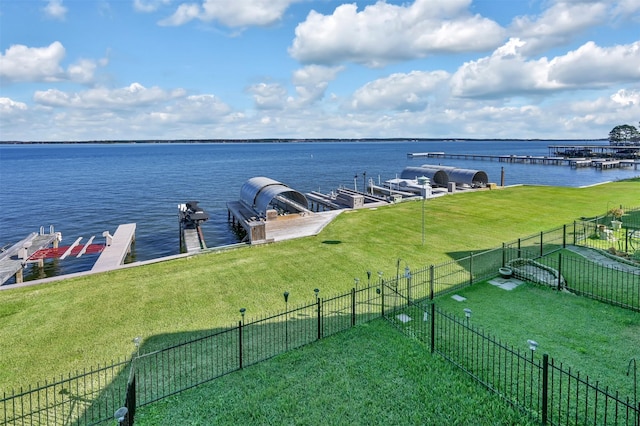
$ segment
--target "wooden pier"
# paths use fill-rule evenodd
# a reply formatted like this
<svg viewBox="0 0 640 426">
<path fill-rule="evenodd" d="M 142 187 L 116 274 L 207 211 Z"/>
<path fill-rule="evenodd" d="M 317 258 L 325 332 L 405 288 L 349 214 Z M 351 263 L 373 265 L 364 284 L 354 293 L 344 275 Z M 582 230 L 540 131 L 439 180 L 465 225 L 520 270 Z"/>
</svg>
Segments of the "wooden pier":
<svg viewBox="0 0 640 426">
<path fill-rule="evenodd" d="M 29 262 L 37 262 L 41 267 L 44 261 L 41 259 L 30 260 L 31 256 L 40 250 L 52 244 L 56 247 L 61 239 L 61 234 L 54 232 L 52 225 L 48 234 L 44 232 L 44 227 L 40 227 L 40 233 L 32 233 L 24 239 L 5 250 L 0 253 L 0 286 L 11 278 L 15 276 L 16 283 L 21 283 L 23 280 L 23 269 Z"/>
<path fill-rule="evenodd" d="M 106 230 L 103 234 L 107 240 L 107 244 L 92 268 L 91 272 L 101 272 L 110 270 L 118 267 L 123 264 L 127 256 L 131 251 L 132 244 L 135 240 L 135 236 L 136 224 L 134 223 L 125 224 L 119 225 L 112 237 Z"/>
<path fill-rule="evenodd" d="M 186 203 L 178 205 L 178 218 L 180 233 L 180 252 L 195 253 L 207 248 L 201 226 L 203 223 L 209 219 L 209 215 L 202 209 L 198 205 L 198 201 L 190 201 Z"/>
<path fill-rule="evenodd" d="M 316 235 L 343 210 L 334 210 L 316 213 L 308 210 L 298 213 L 292 213 L 284 215 L 278 215 L 273 211 L 268 211 L 266 217 L 260 217 L 253 211 L 240 202 L 227 202 L 228 219 L 234 229 L 245 231 L 246 235 L 243 241 L 252 244 L 260 244 L 280 241 L 308 236 Z"/>
<path fill-rule="evenodd" d="M 420 152 L 418 153 L 408 153 L 407 158 L 442 158 L 472 160 L 479 160 L 496 161 L 510 163 L 557 165 L 567 165 L 574 168 L 585 167 L 593 167 L 602 169 L 606 169 L 628 167 L 633 167 L 637 170 L 640 164 L 640 160 L 630 159 L 594 158 L 576 158 L 553 156 L 534 156 L 512 155 L 461 154 L 448 154 L 444 152 Z"/>
</svg>

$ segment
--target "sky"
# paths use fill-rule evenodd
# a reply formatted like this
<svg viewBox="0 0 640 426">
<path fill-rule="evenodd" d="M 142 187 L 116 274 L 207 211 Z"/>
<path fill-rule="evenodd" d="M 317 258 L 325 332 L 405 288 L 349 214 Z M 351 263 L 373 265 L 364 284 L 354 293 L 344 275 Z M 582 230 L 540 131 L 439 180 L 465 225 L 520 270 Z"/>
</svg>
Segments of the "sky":
<svg viewBox="0 0 640 426">
<path fill-rule="evenodd" d="M 621 123 L 640 127 L 640 0 L 407 0 L 403 1 L 263 0 L 0 0 L 0 141 L 59 141 L 291 138 L 481 138 L 601 139 Z"/>
</svg>

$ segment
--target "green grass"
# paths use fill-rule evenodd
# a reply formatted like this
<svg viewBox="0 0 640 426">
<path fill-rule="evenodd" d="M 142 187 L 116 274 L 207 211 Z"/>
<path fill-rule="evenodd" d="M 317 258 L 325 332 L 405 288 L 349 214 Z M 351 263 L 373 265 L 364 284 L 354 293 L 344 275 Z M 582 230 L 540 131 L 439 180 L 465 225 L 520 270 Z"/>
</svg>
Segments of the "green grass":
<svg viewBox="0 0 640 426">
<path fill-rule="evenodd" d="M 464 318 L 463 308 L 472 309 L 471 323 L 508 345 L 528 351 L 527 339 L 539 342 L 538 352 L 547 354 L 583 376 L 588 376 L 593 382 L 599 380 L 602 388 L 608 386 L 624 395 L 633 397 L 633 378 L 626 375 L 630 359 L 638 357 L 640 345 L 640 315 L 636 312 L 619 308 L 586 298 L 554 290 L 547 287 L 525 283 L 510 292 L 487 283 L 479 283 L 455 293 L 465 297 L 467 301 L 457 302 L 448 295 L 436 299 L 437 306 Z"/>
<path fill-rule="evenodd" d="M 437 356 L 432 356 L 424 345 L 405 337 L 383 320 L 377 320 L 341 333 L 177 395 L 138 409 L 135 418 L 136 425 L 171 425 L 175 424 L 208 425 L 212 424 L 283 425 L 298 424 L 349 425 L 414 425 L 418 424 L 441 425 L 521 425 L 534 424 L 513 408 Z"/>
<path fill-rule="evenodd" d="M 572 221 L 581 216 L 604 215 L 608 201 L 629 205 L 636 205 L 640 179 L 585 188 L 523 187 L 449 195 L 426 202 L 426 245 L 421 244 L 421 202 L 409 202 L 373 210 L 361 210 L 342 214 L 318 236 L 197 256 L 32 287 L 0 291 L 0 392 L 30 384 L 125 356 L 135 350 L 130 340 L 137 335 L 143 338 L 142 352 L 155 349 L 236 323 L 239 319 L 239 308 L 246 307 L 248 319 L 284 309 L 283 291 L 290 291 L 289 307 L 314 299 L 313 288 L 319 288 L 323 297 L 345 292 L 353 286 L 355 276 L 366 282 L 366 270 L 383 271 L 386 276 L 395 276 L 397 258 L 415 268 L 467 256 L 470 251 L 477 252 Z"/>
</svg>

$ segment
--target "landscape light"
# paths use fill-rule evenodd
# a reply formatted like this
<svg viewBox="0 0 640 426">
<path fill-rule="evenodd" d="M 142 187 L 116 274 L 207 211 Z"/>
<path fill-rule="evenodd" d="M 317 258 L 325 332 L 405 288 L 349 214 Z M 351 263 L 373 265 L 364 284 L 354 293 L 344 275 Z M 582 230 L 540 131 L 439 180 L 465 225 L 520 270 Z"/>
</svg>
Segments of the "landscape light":
<svg viewBox="0 0 640 426">
<path fill-rule="evenodd" d="M 466 318 L 469 319 L 471 317 L 472 311 L 470 308 L 465 308 L 464 311 Z"/>
<path fill-rule="evenodd" d="M 138 336 L 133 339 L 132 340 L 135 346 L 137 351 L 137 355 L 139 356 L 140 345 L 141 341 L 141 337 Z"/>
<path fill-rule="evenodd" d="M 114 413 L 114 417 L 116 421 L 120 424 L 124 423 L 125 417 L 128 413 L 128 408 L 126 407 L 121 407 Z"/>
<path fill-rule="evenodd" d="M 538 343 L 536 341 L 532 340 L 527 340 L 528 345 L 529 343 L 529 348 L 531 351 L 535 351 L 537 349 Z"/>
<path fill-rule="evenodd" d="M 244 320 L 245 316 L 246 308 L 242 308 L 238 311 L 240 311 L 242 318 L 242 322 L 244 325 Z"/>
<path fill-rule="evenodd" d="M 319 296 L 319 291 L 321 291 L 317 288 L 315 288 L 314 291 L 316 299 L 317 301 Z"/>
</svg>

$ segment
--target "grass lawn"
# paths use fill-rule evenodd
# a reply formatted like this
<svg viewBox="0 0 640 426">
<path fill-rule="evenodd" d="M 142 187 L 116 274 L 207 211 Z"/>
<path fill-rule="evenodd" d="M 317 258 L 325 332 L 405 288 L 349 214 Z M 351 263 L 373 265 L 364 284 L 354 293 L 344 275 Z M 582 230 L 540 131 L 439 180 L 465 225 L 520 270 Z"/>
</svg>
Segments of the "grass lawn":
<svg viewBox="0 0 640 426">
<path fill-rule="evenodd" d="M 553 290 L 547 287 L 526 283 L 509 292 L 487 283 L 479 283 L 455 293 L 468 298 L 460 303 L 449 295 L 436 298 L 436 305 L 463 318 L 463 308 L 472 309 L 471 323 L 507 344 L 528 352 L 527 340 L 531 339 L 540 343 L 537 351 L 540 355 L 546 353 L 552 358 L 593 381 L 599 381 L 602 388 L 607 387 L 619 391 L 621 395 L 633 398 L 633 374 L 626 376 L 629 363 L 632 358 L 640 359 L 640 317 L 638 313 L 572 294 Z"/>
<path fill-rule="evenodd" d="M 239 319 L 239 308 L 246 307 L 248 319 L 284 309 L 283 291 L 290 291 L 289 307 L 314 299 L 313 288 L 319 288 L 321 297 L 345 292 L 353 286 L 355 276 L 366 281 L 366 270 L 383 271 L 386 276 L 395 276 L 397 258 L 417 268 L 465 256 L 471 251 L 480 251 L 572 221 L 581 216 L 604 215 L 608 202 L 632 206 L 638 203 L 640 179 L 582 188 L 536 187 L 528 186 L 455 194 L 430 200 L 426 204 L 426 245 L 421 244 L 421 202 L 408 202 L 373 210 L 361 210 L 342 214 L 318 236 L 197 256 L 26 288 L 0 291 L 0 392 L 28 385 L 125 356 L 133 351 L 132 338 L 143 337 L 142 353 L 236 323 Z"/>
<path fill-rule="evenodd" d="M 383 320 L 376 320 L 341 333 L 177 395 L 138 409 L 135 418 L 136 426 L 186 424 L 195 425 L 232 424 L 263 425 L 267 424 L 380 425 L 520 425 L 535 424 L 457 369 L 440 358 L 429 353 L 429 348 L 404 336 Z"/>
</svg>

